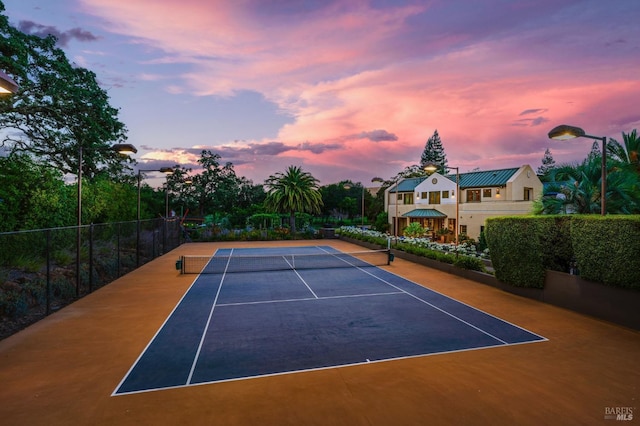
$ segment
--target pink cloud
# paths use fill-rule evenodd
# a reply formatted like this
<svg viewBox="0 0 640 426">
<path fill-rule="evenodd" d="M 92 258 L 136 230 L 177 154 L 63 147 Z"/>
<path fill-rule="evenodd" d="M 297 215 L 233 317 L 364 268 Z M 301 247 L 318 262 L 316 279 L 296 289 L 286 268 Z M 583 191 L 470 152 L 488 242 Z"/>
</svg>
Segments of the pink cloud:
<svg viewBox="0 0 640 426">
<path fill-rule="evenodd" d="M 463 169 L 509 167 L 530 163 L 535 169 L 548 145 L 564 159 L 580 159 L 590 146 L 588 140 L 560 146 L 547 139 L 547 130 L 560 123 L 588 126 L 588 131 L 620 138 L 619 117 L 631 117 L 636 107 L 640 86 L 636 75 L 640 59 L 627 54 L 635 30 L 582 28 L 599 17 L 594 11 L 542 1 L 539 8 L 507 8 L 499 12 L 502 28 L 491 25 L 473 12 L 438 3 L 431 7 L 410 4 L 378 9 L 366 1 L 322 3 L 316 10 L 267 8 L 256 2 L 184 0 L 178 4 L 148 0 L 82 0 L 85 11 L 104 17 L 111 31 L 132 37 L 158 51 L 156 60 L 190 64 L 190 71 L 183 73 L 171 88 L 172 93 L 191 93 L 198 96 L 232 96 L 239 90 L 257 91 L 292 117 L 294 122 L 283 125 L 275 138 L 282 149 L 273 152 L 273 137 L 250 141 L 233 150 L 226 141 L 211 144 L 240 164 L 237 169 L 260 181 L 280 168 L 299 162 L 322 173 L 327 182 L 372 174 L 390 177 L 407 165 L 418 163 L 426 141 L 438 128 L 450 163 Z M 395 138 L 355 137 L 377 131 Z M 597 48 L 608 60 L 598 60 Z M 564 26 L 569 15 L 571 28 Z"/>
</svg>

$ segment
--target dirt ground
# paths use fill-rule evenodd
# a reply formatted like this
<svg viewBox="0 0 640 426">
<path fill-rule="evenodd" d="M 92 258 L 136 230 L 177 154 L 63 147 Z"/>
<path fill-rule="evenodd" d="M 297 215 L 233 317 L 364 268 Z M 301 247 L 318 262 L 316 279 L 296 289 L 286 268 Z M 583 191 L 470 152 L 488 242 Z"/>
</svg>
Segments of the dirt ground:
<svg viewBox="0 0 640 426">
<path fill-rule="evenodd" d="M 362 249 L 339 240 L 270 243 L 187 243 L 18 333 L 0 342 L 0 423 L 7 425 L 386 425 L 561 425 L 617 424 L 616 414 L 625 414 L 626 424 L 640 424 L 640 332 L 618 326 L 506 292 L 396 258 L 388 270 L 548 338 L 545 342 L 427 356 L 362 365 L 117 396 L 110 396 L 195 278 L 195 275 L 179 275 L 174 263 L 181 254 L 212 254 L 217 248 L 292 245 L 331 245 L 346 252 Z"/>
</svg>

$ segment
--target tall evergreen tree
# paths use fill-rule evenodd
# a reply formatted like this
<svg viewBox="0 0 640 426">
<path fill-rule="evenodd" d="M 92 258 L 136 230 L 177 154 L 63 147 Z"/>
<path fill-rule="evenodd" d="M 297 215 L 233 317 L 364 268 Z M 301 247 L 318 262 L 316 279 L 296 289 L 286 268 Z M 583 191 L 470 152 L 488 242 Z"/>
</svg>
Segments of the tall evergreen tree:
<svg viewBox="0 0 640 426">
<path fill-rule="evenodd" d="M 446 171 L 447 163 L 446 155 L 439 135 L 437 129 L 436 129 L 431 137 L 427 141 L 421 157 L 420 166 L 421 169 L 430 164 L 435 164 L 444 172 Z"/>
<path fill-rule="evenodd" d="M 587 160 L 590 161 L 601 158 L 601 150 L 598 141 L 594 141 L 592 145 L 590 153 L 588 155 Z"/>
<path fill-rule="evenodd" d="M 548 175 L 550 171 L 556 167 L 555 161 L 551 153 L 549 148 L 547 148 L 542 159 L 542 165 L 537 169 L 537 173 L 544 181 Z"/>
</svg>

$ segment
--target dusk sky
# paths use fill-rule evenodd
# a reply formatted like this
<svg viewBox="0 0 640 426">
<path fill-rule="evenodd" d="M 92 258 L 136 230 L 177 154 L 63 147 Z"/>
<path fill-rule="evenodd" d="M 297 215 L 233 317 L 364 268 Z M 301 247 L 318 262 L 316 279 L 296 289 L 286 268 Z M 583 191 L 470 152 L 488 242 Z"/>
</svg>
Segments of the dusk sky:
<svg viewBox="0 0 640 426">
<path fill-rule="evenodd" d="M 418 164 L 428 138 L 438 129 L 449 165 L 465 171 L 540 165 L 545 149 L 549 147 L 557 163 L 582 161 L 594 142 L 584 138 L 561 142 L 547 139 L 548 130 L 562 123 L 582 127 L 588 134 L 622 139 L 621 133 L 640 127 L 640 0 L 444 0 L 422 1 L 354 0 L 336 1 L 236 0 L 3 0 L 11 24 L 27 33 L 56 35 L 69 60 L 94 71 L 129 130 L 129 141 L 140 150 L 135 157 L 145 169 L 177 164 L 196 169 L 200 152 L 207 148 L 233 164 L 237 174 L 258 183 L 293 164 L 314 175 L 324 185 L 348 179 L 368 185 L 374 176 L 389 179 L 408 165 Z"/>
</svg>

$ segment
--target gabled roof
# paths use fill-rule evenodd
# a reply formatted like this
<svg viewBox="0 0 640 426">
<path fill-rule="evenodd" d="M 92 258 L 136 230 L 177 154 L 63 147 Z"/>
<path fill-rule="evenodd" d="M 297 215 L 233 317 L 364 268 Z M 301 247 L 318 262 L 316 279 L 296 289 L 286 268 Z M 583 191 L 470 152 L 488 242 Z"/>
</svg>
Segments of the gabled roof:
<svg viewBox="0 0 640 426">
<path fill-rule="evenodd" d="M 443 218 L 448 217 L 443 213 L 434 209 L 415 209 L 402 215 L 402 217 L 417 218 Z"/>
<path fill-rule="evenodd" d="M 398 192 L 413 192 L 416 186 L 417 186 L 427 178 L 427 176 L 411 178 L 404 179 L 398 183 Z M 396 193 L 396 187 L 394 186 L 390 188 L 389 193 Z"/>
<path fill-rule="evenodd" d="M 486 187 L 490 187 L 506 185 L 509 180 L 520 168 L 511 168 L 506 169 L 461 173 L 459 177 L 460 179 L 459 185 L 462 189 L 469 188 Z M 456 174 L 450 174 L 445 176 L 454 182 L 456 181 Z"/>
<path fill-rule="evenodd" d="M 494 170 L 460 173 L 459 177 L 461 189 L 471 188 L 488 187 L 505 186 L 507 183 L 520 168 L 513 168 Z M 398 192 L 413 192 L 418 185 L 428 178 L 428 176 L 417 177 L 404 179 L 398 183 Z M 448 174 L 445 177 L 456 183 L 456 174 Z M 392 186 L 389 190 L 390 193 L 396 193 L 396 187 Z"/>
</svg>

